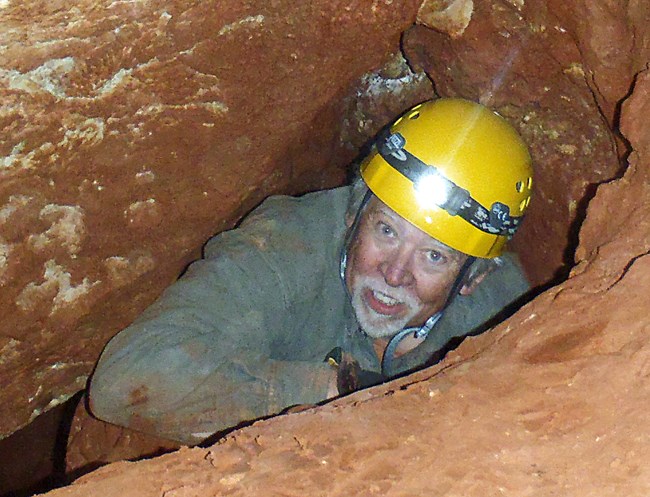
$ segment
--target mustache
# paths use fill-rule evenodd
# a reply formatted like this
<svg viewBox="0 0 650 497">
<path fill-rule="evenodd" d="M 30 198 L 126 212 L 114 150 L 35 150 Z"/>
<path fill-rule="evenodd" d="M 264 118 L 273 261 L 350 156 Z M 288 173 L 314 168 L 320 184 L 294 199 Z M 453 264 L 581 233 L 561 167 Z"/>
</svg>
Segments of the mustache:
<svg viewBox="0 0 650 497">
<path fill-rule="evenodd" d="M 383 279 L 375 276 L 359 275 L 356 282 L 359 288 L 367 287 L 374 291 L 379 292 L 393 299 L 405 304 L 411 308 L 419 308 L 423 305 L 419 298 L 410 291 L 402 287 L 392 287 L 386 283 Z"/>
</svg>

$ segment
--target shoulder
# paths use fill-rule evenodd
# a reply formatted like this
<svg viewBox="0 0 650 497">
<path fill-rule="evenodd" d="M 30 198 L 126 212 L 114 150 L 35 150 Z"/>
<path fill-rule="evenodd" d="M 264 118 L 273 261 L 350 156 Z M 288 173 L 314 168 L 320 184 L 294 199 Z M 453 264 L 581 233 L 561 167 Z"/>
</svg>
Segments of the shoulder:
<svg viewBox="0 0 650 497">
<path fill-rule="evenodd" d="M 502 293 L 504 293 L 506 300 L 510 301 L 510 295 L 517 296 L 529 290 L 530 286 L 529 282 L 517 255 L 511 252 L 505 252 L 499 259 L 499 264 L 496 270 L 489 275 L 484 283 L 486 289 L 490 286 L 490 290 L 493 294 L 497 287 L 504 286 Z"/>
<path fill-rule="evenodd" d="M 278 195 L 269 197 L 257 208 L 244 219 L 240 226 L 244 228 L 263 219 L 271 217 L 281 222 L 316 222 L 321 223 L 328 220 L 334 223 L 343 218 L 349 195 L 349 186 L 319 191 L 305 194 L 301 196 L 294 196 Z"/>
<path fill-rule="evenodd" d="M 261 293 L 274 293 L 288 303 L 300 298 L 309 298 L 326 281 L 338 278 L 338 268 L 341 247 L 346 229 L 345 222 L 345 211 L 349 194 L 347 187 L 307 194 L 300 197 L 280 196 L 270 197 L 249 215 L 237 228 L 220 234 L 212 238 L 205 247 L 204 260 L 212 274 L 245 274 Z"/>
<path fill-rule="evenodd" d="M 480 283 L 472 295 L 464 298 L 460 297 L 455 300 L 464 301 L 467 306 L 482 308 L 487 314 L 491 314 L 509 304 L 525 293 L 530 289 L 530 285 L 516 254 L 512 253 L 504 253 L 499 259 L 498 266 L 486 276 L 483 282 Z"/>
<path fill-rule="evenodd" d="M 293 249 L 302 245 L 307 251 L 311 245 L 321 245 L 327 241 L 327 245 L 332 244 L 332 238 L 338 237 L 345 229 L 344 219 L 349 193 L 349 186 L 334 189 L 324 190 L 306 194 L 298 197 L 281 195 L 269 197 L 246 217 L 237 228 L 220 234 L 212 238 L 206 246 L 206 258 L 214 253 L 216 246 L 232 241 L 237 243 L 252 244 L 259 249 L 266 251 Z"/>
<path fill-rule="evenodd" d="M 494 270 L 479 284 L 471 295 L 466 296 L 456 295 L 445 312 L 436 330 L 444 341 L 452 337 L 473 334 L 482 331 L 501 317 L 505 318 L 523 295 L 529 291 L 530 285 L 516 255 L 512 253 L 506 253 L 501 258 L 499 266 Z"/>
</svg>

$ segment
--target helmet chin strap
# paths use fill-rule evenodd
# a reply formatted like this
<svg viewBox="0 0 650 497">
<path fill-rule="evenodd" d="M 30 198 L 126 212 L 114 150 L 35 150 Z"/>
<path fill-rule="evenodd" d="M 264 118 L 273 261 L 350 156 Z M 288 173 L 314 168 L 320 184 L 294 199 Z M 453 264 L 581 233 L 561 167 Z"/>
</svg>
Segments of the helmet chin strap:
<svg viewBox="0 0 650 497">
<path fill-rule="evenodd" d="M 349 298 L 351 297 L 347 289 L 347 285 L 345 285 L 345 274 L 347 266 L 347 252 L 352 239 L 358 228 L 362 213 L 367 205 L 372 196 L 372 192 L 368 189 L 365 194 L 358 209 L 352 224 L 346 234 L 341 250 L 339 270 L 340 271 L 340 275 Z"/>
<path fill-rule="evenodd" d="M 470 255 L 463 264 L 451 288 L 444 305 L 440 310 L 427 319 L 427 321 L 420 327 L 413 327 L 405 328 L 393 336 L 390 340 L 384 352 L 381 365 L 382 374 L 385 378 L 389 377 L 396 351 L 399 345 L 404 338 L 412 333 L 415 339 L 425 339 L 443 315 L 445 311 L 455 297 L 460 291 L 464 281 L 467 271 L 476 258 Z"/>
<path fill-rule="evenodd" d="M 405 328 L 393 336 L 390 340 L 383 355 L 381 366 L 382 374 L 385 378 L 389 377 L 388 373 L 391 369 L 396 351 L 401 341 L 407 336 L 412 333 L 415 339 L 425 339 L 429 333 L 435 326 L 452 300 L 462 287 L 465 276 L 469 268 L 476 258 L 470 255 L 461 268 L 441 310 L 430 316 L 422 326 Z M 345 237 L 341 252 L 339 270 L 347 295 L 351 299 L 349 292 L 345 283 L 345 276 L 347 265 L 347 252 L 351 241 L 359 225 L 362 213 L 372 196 L 372 192 L 368 190 L 365 195 L 357 212 L 354 220 Z"/>
<path fill-rule="evenodd" d="M 395 357 L 395 353 L 402 340 L 407 336 L 411 334 L 417 339 L 424 339 L 442 316 L 444 312 L 441 310 L 434 314 L 427 320 L 423 326 L 419 327 L 409 327 L 403 329 L 391 338 L 384 352 L 381 365 L 382 375 L 386 378 L 390 377 L 388 373 L 392 367 L 393 360 Z"/>
</svg>

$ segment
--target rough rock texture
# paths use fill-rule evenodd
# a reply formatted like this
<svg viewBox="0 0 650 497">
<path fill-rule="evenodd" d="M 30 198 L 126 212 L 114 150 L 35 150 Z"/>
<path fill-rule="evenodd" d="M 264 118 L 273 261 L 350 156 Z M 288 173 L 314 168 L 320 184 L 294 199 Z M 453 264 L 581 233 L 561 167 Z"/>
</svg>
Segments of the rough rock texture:
<svg viewBox="0 0 650 497">
<path fill-rule="evenodd" d="M 69 481 L 92 470 L 111 462 L 126 460 L 135 460 L 145 457 L 151 457 L 173 451 L 183 447 L 181 443 L 164 439 L 127 429 L 98 420 L 91 415 L 86 405 L 86 399 L 82 398 L 76 407 L 68 435 L 65 449 L 64 468 L 65 479 Z"/>
<path fill-rule="evenodd" d="M 71 486 L 51 493 L 55 497 L 82 495 L 181 496 L 212 495 L 457 495 L 482 497 L 486 495 L 547 496 L 647 496 L 650 489 L 650 413 L 646 407 L 650 401 L 650 319 L 648 315 L 650 271 L 650 136 L 644 128 L 650 99 L 650 75 L 641 74 L 633 96 L 624 106 L 623 130 L 635 150 L 625 177 L 601 187 L 591 205 L 581 238 L 580 263 L 568 280 L 549 290 L 491 332 L 466 342 L 440 365 L 395 382 L 354 395 L 319 408 L 266 421 L 232 434 L 211 448 L 187 449 L 149 461 L 111 464 L 79 480 Z M 601 220 L 611 220 L 613 202 L 622 209 L 606 227 Z"/>
<path fill-rule="evenodd" d="M 564 277 L 572 264 L 578 223 L 583 219 L 586 204 L 593 192 L 594 185 L 614 177 L 620 169 L 610 128 L 613 124 L 612 111 L 607 112 L 608 120 L 603 118 L 602 109 L 595 105 L 596 95 L 610 106 L 613 98 L 622 99 L 627 91 L 615 93 L 613 87 L 601 96 L 594 80 L 610 78 L 619 87 L 630 88 L 633 76 L 628 71 L 615 75 L 608 72 L 612 35 L 625 39 L 635 24 L 619 21 L 612 27 L 609 10 L 590 8 L 591 16 L 586 23 L 582 11 L 573 7 L 555 8 L 554 3 L 540 0 L 476 2 L 470 23 L 460 36 L 449 36 L 446 30 L 439 28 L 437 32 L 419 25 L 409 30 L 404 37 L 404 51 L 415 68 L 424 70 L 431 76 L 439 93 L 473 98 L 492 106 L 516 125 L 532 148 L 537 186 L 525 226 L 514 241 L 534 283 L 548 282 L 557 274 Z M 616 62 L 632 58 L 629 54 Z M 607 2 L 592 2 L 602 7 Z"/>
<path fill-rule="evenodd" d="M 399 34 L 416 19 L 417 1 L 325 2 L 304 4 L 292 2 L 200 2 L 124 1 L 34 2 L 0 1 L 0 125 L 3 129 L 0 151 L 0 437 L 9 434 L 84 387 L 85 381 L 104 343 L 146 307 L 198 254 L 207 237 L 229 226 L 269 193 L 302 191 L 341 183 L 345 177 L 344 168 L 357 151 L 341 142 L 342 118 L 353 83 L 399 51 Z M 392 90 L 399 92 L 415 76 L 396 76 Z M 410 104 L 433 94 L 417 91 L 402 98 Z M 386 122 L 379 120 L 370 133 Z"/>
<path fill-rule="evenodd" d="M 516 242 L 534 283 L 544 283 L 572 262 L 573 234 L 595 183 L 612 178 L 619 169 L 608 124 L 616 123 L 615 103 L 624 96 L 647 53 L 643 3 L 599 2 L 590 4 L 587 24 L 582 13 L 539 1 L 431 1 L 421 2 L 330 2 L 301 6 L 280 2 L 199 2 L 78 2 L 72 7 L 50 2 L 0 3 L 0 90 L 3 96 L 0 118 L 4 131 L 0 145 L 0 280 L 1 284 L 0 369 L 3 396 L 0 436 L 5 436 L 82 388 L 104 342 L 127 324 L 173 280 L 211 234 L 232 224 L 267 193 L 301 191 L 342 182 L 344 166 L 385 121 L 411 104 L 434 94 L 422 72 L 411 73 L 398 53 L 401 32 L 417 18 L 420 25 L 404 35 L 405 54 L 414 68 L 428 71 L 440 94 L 478 98 L 496 107 L 519 128 L 531 144 L 538 172 L 538 186 L 529 219 Z"/>
<path fill-rule="evenodd" d="M 650 8 L 644 1 L 454 0 L 348 2 L 106 1 L 57 2 L 0 0 L 0 318 L 0 437 L 5 436 L 82 388 L 104 342 L 130 321 L 197 256 L 206 237 L 229 226 L 268 193 L 303 191 L 343 181 L 343 167 L 389 117 L 434 93 L 422 70 L 429 74 L 439 95 L 476 98 L 500 110 L 529 140 L 536 166 L 537 185 L 530 215 L 515 242 L 534 282 L 544 285 L 573 266 L 569 280 L 549 290 L 496 331 L 467 344 L 441 367 L 314 411 L 259 424 L 211 449 L 186 451 L 146 464 L 111 466 L 65 492 L 124 493 L 130 478 L 155 482 L 142 490 L 173 495 L 206 494 L 208 487 L 234 493 L 317 494 L 422 494 L 425 488 L 453 495 L 647 495 L 648 376 L 648 217 L 650 140 L 644 128 L 650 105 L 647 69 L 650 56 Z M 578 227 L 589 207 L 578 249 Z"/>
<path fill-rule="evenodd" d="M 621 100 L 629 94 L 635 76 L 647 66 L 650 55 L 650 31 L 647 26 L 650 19 L 650 3 L 643 1 L 599 1 L 581 0 L 569 3 L 559 0 L 551 0 L 547 2 L 549 10 L 575 41 L 583 59 L 587 81 L 603 113 L 609 122 L 618 125 L 620 105 Z M 541 2 L 537 2 L 532 8 L 543 9 Z"/>
</svg>

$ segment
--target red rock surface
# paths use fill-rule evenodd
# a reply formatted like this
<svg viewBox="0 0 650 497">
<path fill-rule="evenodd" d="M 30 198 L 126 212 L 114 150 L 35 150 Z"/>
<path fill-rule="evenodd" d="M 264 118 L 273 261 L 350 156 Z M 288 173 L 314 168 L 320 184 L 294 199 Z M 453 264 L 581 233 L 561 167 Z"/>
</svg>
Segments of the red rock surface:
<svg viewBox="0 0 650 497">
<path fill-rule="evenodd" d="M 434 93 L 420 71 L 427 71 L 438 95 L 476 98 L 497 108 L 529 140 L 535 161 L 537 189 L 531 213 L 515 242 L 534 282 L 545 284 L 577 262 L 568 280 L 546 292 L 495 331 L 467 343 L 444 364 L 407 379 L 315 410 L 260 423 L 209 449 L 186 450 L 148 462 L 111 465 L 58 493 L 112 495 L 300 494 L 473 495 L 649 495 L 648 464 L 648 337 L 650 136 L 645 129 L 650 102 L 648 76 L 650 25 L 646 3 L 603 0 L 573 4 L 551 0 L 360 2 L 176 2 L 18 2 L 0 0 L 0 125 L 0 418 L 0 437 L 11 433 L 81 389 L 104 343 L 138 314 L 196 256 L 207 236 L 228 227 L 268 193 L 301 191 L 342 182 L 344 166 L 388 117 Z M 396 55 L 402 49 L 414 73 Z"/>
<path fill-rule="evenodd" d="M 613 86 L 629 88 L 633 75 L 626 71 L 613 76 L 604 58 L 610 58 L 609 44 L 613 34 L 624 39 L 635 24 L 621 21 L 610 27 L 610 14 L 601 1 L 597 2 L 604 10 L 599 18 L 597 8 L 592 8 L 588 26 L 582 10 L 572 7 L 556 8 L 554 3 L 538 0 L 523 1 L 475 2 L 471 21 L 461 35 L 455 37 L 420 26 L 410 29 L 404 37 L 405 54 L 415 67 L 426 71 L 432 78 L 438 93 L 445 95 L 458 95 L 479 100 L 494 107 L 515 124 L 531 147 L 535 168 L 537 188 L 526 223 L 514 241 L 534 283 L 543 283 L 566 273 L 573 263 L 577 229 L 595 185 L 615 176 L 620 169 L 612 134 L 613 118 L 608 110 L 609 121 L 603 118 L 603 110 L 595 105 L 595 99 L 613 99 Z M 595 77 L 611 80 L 607 94 L 602 97 L 594 81 Z M 619 92 L 615 98 L 624 98 L 625 92 Z M 586 29 L 590 38 L 581 36 Z M 624 2 L 617 2 L 621 10 Z"/>
<path fill-rule="evenodd" d="M 588 255 L 566 282 L 547 291 L 491 332 L 466 342 L 439 365 L 406 378 L 334 402 L 326 406 L 261 422 L 235 433 L 210 448 L 187 449 L 149 461 L 111 464 L 81 479 L 69 487 L 47 494 L 56 497 L 83 495 L 182 496 L 209 495 L 461 495 L 466 497 L 491 495 L 578 496 L 647 496 L 650 489 L 650 413 L 646 407 L 650 401 L 650 318 L 648 314 L 650 279 L 650 138 L 645 128 L 645 111 L 650 101 L 650 76 L 640 75 L 634 95 L 624 107 L 624 130 L 636 151 L 624 178 L 601 187 L 590 207 L 579 253 Z M 610 212 L 613 198 L 622 207 L 629 207 L 602 239 L 590 238 L 589 230 Z"/>
<path fill-rule="evenodd" d="M 0 1 L 0 76 L 2 141 L 0 145 L 0 401 L 0 437 L 9 434 L 82 388 L 104 343 L 146 307 L 199 254 L 200 247 L 211 234 L 228 227 L 269 193 L 302 191 L 343 182 L 344 168 L 357 151 L 339 140 L 345 130 L 341 117 L 354 82 L 397 52 L 400 34 L 415 18 L 417 2 L 325 2 L 304 5 L 291 2 L 168 2 L 152 1 L 22 2 Z M 392 89 L 396 93 L 413 79 L 398 79 Z M 430 92 L 411 95 L 409 103 L 431 96 Z M 384 124 L 380 119 L 369 132 Z"/>
</svg>

